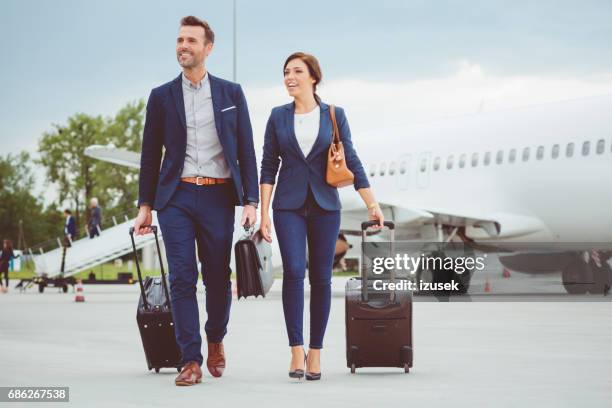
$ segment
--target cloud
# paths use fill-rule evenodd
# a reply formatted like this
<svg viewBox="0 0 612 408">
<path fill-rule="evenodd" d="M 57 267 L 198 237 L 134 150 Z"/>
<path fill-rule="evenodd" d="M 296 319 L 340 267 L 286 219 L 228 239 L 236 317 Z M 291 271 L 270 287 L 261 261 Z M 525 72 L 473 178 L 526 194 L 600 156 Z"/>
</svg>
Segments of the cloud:
<svg viewBox="0 0 612 408">
<path fill-rule="evenodd" d="M 370 131 L 376 128 L 432 121 L 451 116 L 518 107 L 612 93 L 612 74 L 578 78 L 554 76 L 535 76 L 529 75 L 499 76 L 488 74 L 481 65 L 465 60 L 457 61 L 455 73 L 447 77 L 389 82 L 371 82 L 356 80 L 333 79 L 322 84 L 318 92 L 325 102 L 337 104 L 345 109 L 353 133 L 357 138 L 359 133 Z M 261 145 L 266 122 L 272 107 L 291 101 L 281 83 L 279 86 L 265 88 L 244 86 L 250 108 L 256 145 Z"/>
</svg>

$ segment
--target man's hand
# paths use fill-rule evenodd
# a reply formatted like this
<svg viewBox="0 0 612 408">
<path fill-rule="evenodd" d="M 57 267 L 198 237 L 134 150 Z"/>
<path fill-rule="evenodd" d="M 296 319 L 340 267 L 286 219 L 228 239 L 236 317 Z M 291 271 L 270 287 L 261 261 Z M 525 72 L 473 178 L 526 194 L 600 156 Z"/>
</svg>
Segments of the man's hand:
<svg viewBox="0 0 612 408">
<path fill-rule="evenodd" d="M 140 235 L 144 235 L 152 232 L 152 228 L 148 227 L 140 229 L 142 225 L 151 225 L 152 221 L 152 216 L 151 207 L 145 205 L 141 205 L 137 216 L 134 223 L 134 230 L 136 236 Z"/>
<path fill-rule="evenodd" d="M 241 220 L 241 225 L 244 226 L 247 222 L 248 220 L 248 225 L 251 226 L 255 225 L 255 224 L 257 220 L 256 209 L 254 206 L 246 204 L 243 208 L 243 210 Z"/>
</svg>

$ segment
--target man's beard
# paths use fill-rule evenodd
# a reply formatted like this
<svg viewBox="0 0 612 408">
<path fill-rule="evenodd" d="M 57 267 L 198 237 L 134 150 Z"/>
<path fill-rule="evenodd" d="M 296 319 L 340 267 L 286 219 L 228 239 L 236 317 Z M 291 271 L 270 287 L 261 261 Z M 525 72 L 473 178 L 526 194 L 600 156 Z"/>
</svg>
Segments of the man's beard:
<svg viewBox="0 0 612 408">
<path fill-rule="evenodd" d="M 177 55 L 177 61 L 181 67 L 186 68 L 193 68 L 199 65 L 193 55 L 189 55 L 190 58 L 186 59 L 183 63 L 179 55 Z"/>
</svg>

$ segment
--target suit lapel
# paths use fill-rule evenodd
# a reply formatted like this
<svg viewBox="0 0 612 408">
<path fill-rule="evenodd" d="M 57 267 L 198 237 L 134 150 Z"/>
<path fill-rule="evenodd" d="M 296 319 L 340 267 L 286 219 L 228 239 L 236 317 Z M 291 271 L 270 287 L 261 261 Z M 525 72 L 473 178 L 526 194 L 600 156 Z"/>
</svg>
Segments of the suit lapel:
<svg viewBox="0 0 612 408">
<path fill-rule="evenodd" d="M 208 73 L 208 76 L 210 85 L 212 101 L 214 114 L 215 124 L 220 141 L 222 141 L 221 111 L 222 107 L 220 106 L 222 98 L 221 88 L 221 84 L 218 82 L 217 78 Z"/>
<path fill-rule="evenodd" d="M 186 131 L 186 119 L 184 103 L 182 87 L 182 74 L 179 75 L 173 82 L 171 89 L 176 108 L 178 113 L 181 124 L 184 130 Z"/>
</svg>

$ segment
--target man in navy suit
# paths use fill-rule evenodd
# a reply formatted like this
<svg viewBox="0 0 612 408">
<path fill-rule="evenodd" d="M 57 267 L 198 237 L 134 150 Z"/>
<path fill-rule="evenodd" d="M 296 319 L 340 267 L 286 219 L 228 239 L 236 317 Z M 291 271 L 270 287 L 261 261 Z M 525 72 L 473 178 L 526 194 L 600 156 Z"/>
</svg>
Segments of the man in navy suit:
<svg viewBox="0 0 612 408">
<path fill-rule="evenodd" d="M 139 212 L 134 225 L 137 234 L 151 233 L 151 210 L 156 209 L 165 245 L 170 273 L 171 302 L 177 342 L 182 352 L 183 368 L 175 380 L 175 385 L 191 385 L 201 382 L 203 357 L 201 351 L 199 316 L 196 294 L 197 274 L 196 246 L 202 262 L 202 277 L 206 290 L 206 307 L 208 318 L 205 327 L 208 346 L 207 368 L 214 377 L 221 377 L 225 367 L 225 355 L 222 342 L 227 330 L 231 301 L 230 263 L 234 221 L 234 209 L 236 205 L 244 206 L 241 223 L 252 225 L 256 222 L 256 209 L 259 201 L 258 182 L 252 132 L 246 100 L 240 85 L 212 76 L 205 68 L 205 60 L 212 51 L 215 35 L 206 22 L 192 16 L 182 18 L 176 45 L 177 59 L 183 71 L 176 79 L 152 90 L 147 105 L 142 148 L 139 187 Z M 165 151 L 162 162 L 162 147 Z"/>
</svg>

